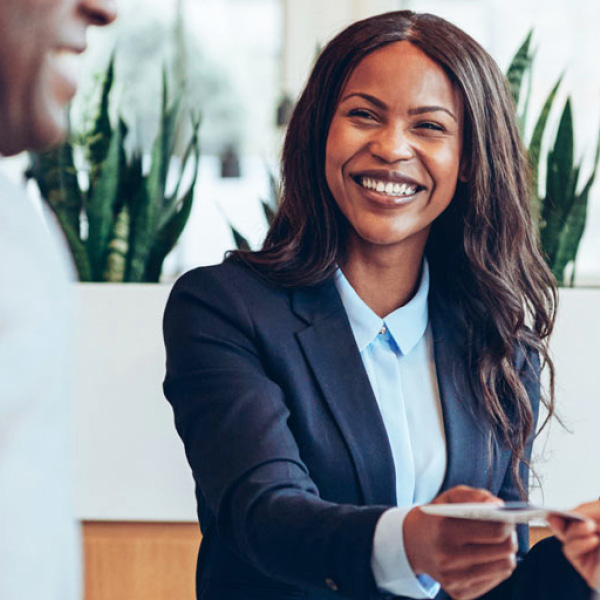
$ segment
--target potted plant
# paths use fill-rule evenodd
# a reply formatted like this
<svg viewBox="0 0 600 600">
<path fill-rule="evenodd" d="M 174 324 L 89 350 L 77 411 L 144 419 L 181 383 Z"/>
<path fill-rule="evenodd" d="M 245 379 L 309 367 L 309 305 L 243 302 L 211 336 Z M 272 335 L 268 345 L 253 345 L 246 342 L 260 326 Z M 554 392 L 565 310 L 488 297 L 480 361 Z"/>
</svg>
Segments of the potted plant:
<svg viewBox="0 0 600 600">
<path fill-rule="evenodd" d="M 57 149 L 44 153 L 32 154 L 28 176 L 36 181 L 43 197 L 56 216 L 70 248 L 80 281 L 85 282 L 158 282 L 164 259 L 174 246 L 182 232 L 192 208 L 199 163 L 199 118 L 191 114 L 192 131 L 178 168 L 174 165 L 173 154 L 182 121 L 182 92 L 170 100 L 166 74 L 163 70 L 162 107 L 159 130 L 152 149 L 150 167 L 145 170 L 142 151 L 137 149 L 128 154 L 125 146 L 129 129 L 122 117 L 114 127 L 110 119 L 110 98 L 115 76 L 113 55 L 105 75 L 98 113 L 91 129 L 79 136 L 79 145 L 70 139 Z M 83 151 L 84 164 L 78 168 L 74 161 L 76 149 Z M 189 164 L 192 168 L 191 181 L 186 189 L 181 188 Z M 167 190 L 167 178 L 175 176 L 177 183 L 171 191 Z M 86 180 L 87 186 L 79 185 L 82 179 Z"/>
<path fill-rule="evenodd" d="M 600 335 L 598 312 L 600 305 L 600 288 L 576 288 L 575 284 L 577 254 L 586 223 L 589 195 L 594 183 L 600 154 L 600 138 L 596 150 L 591 172 L 584 178 L 581 171 L 582 161 L 575 161 L 572 102 L 569 97 L 564 103 L 556 132 L 545 157 L 541 153 L 543 139 L 549 128 L 549 116 L 562 81 L 561 76 L 549 92 L 537 119 L 527 148 L 532 178 L 532 209 L 545 257 L 560 287 L 560 294 L 556 328 L 552 340 L 552 347 L 557 376 L 557 410 L 566 427 L 553 421 L 534 445 L 534 465 L 542 487 L 534 488 L 534 502 L 556 506 L 570 506 L 596 497 L 600 471 L 596 459 L 600 452 L 597 425 L 600 415 L 596 372 L 597 340 Z M 533 63 L 532 36 L 530 32 L 516 54 L 507 73 L 523 136 L 528 115 Z M 545 188 L 543 196 L 539 189 L 542 161 L 545 161 Z"/>
</svg>

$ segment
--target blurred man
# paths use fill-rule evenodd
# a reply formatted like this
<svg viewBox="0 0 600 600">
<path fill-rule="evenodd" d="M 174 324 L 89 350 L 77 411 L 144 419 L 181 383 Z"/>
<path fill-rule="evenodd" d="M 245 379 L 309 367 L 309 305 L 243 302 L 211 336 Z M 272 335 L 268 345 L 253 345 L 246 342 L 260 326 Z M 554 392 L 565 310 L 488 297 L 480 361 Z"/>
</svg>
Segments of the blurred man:
<svg viewBox="0 0 600 600">
<path fill-rule="evenodd" d="M 69 324 L 71 315 L 67 284 L 69 271 L 65 252 L 21 191 L 0 178 L 0 598 L 4 600 L 73 600 L 80 598 L 81 586 L 79 533 L 74 513 L 69 422 Z M 114 0 L 0 0 L 0 155 L 13 155 L 27 149 L 42 149 L 60 141 L 66 131 L 66 107 L 75 92 L 75 84 L 65 60 L 85 50 L 87 26 L 108 24 L 115 19 Z"/>
</svg>

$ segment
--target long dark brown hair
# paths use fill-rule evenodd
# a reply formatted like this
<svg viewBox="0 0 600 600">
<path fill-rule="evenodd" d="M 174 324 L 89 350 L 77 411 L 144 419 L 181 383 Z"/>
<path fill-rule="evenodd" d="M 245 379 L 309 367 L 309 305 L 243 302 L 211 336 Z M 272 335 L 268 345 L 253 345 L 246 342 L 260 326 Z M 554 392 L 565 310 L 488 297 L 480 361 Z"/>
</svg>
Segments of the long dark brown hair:
<svg viewBox="0 0 600 600">
<path fill-rule="evenodd" d="M 548 338 L 553 329 L 557 300 L 556 283 L 540 252 L 529 209 L 530 185 L 527 162 L 515 121 L 515 111 L 505 78 L 495 62 L 477 42 L 450 23 L 434 15 L 400 11 L 375 16 L 353 24 L 334 38 L 321 53 L 292 115 L 283 149 L 281 204 L 260 252 L 231 252 L 230 259 L 240 260 L 278 286 L 307 286 L 324 282 L 343 262 L 348 224 L 333 199 L 325 178 L 325 149 L 329 129 L 343 85 L 364 56 L 390 43 L 407 40 L 441 65 L 462 96 L 465 117 L 463 150 L 469 173 L 467 183 L 458 182 L 456 193 L 448 209 L 433 223 L 426 250 L 433 278 L 451 291 L 463 317 L 473 387 L 478 390 L 476 410 L 488 420 L 497 439 L 511 449 L 513 476 L 526 496 L 519 472 L 533 428 L 533 416 L 528 396 L 514 362 L 516 348 L 521 348 L 529 356 L 539 356 L 549 372 L 549 393 L 541 398 L 552 416 L 554 405 L 554 367 L 548 352 Z"/>
</svg>

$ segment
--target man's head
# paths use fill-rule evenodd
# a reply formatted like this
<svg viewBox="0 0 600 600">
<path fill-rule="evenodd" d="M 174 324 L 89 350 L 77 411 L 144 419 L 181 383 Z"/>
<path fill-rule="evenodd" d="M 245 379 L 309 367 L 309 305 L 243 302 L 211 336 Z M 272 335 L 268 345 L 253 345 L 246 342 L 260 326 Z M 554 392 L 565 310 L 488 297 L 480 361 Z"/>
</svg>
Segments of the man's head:
<svg viewBox="0 0 600 600">
<path fill-rule="evenodd" d="M 75 84 L 68 68 L 64 63 L 69 54 L 80 53 L 86 48 L 86 28 L 91 25 L 107 25 L 116 17 L 115 0 L 0 0 L 0 154 L 11 155 L 26 149 L 40 149 L 58 142 L 65 133 L 66 125 L 66 106 L 75 94 Z"/>
</svg>

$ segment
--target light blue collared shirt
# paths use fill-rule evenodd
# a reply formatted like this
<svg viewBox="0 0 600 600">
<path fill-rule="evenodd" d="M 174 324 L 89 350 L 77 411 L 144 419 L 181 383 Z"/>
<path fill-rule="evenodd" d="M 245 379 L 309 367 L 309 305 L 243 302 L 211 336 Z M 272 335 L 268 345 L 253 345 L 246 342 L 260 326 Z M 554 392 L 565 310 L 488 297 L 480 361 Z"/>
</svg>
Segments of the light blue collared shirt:
<svg viewBox="0 0 600 600">
<path fill-rule="evenodd" d="M 428 503 L 437 495 L 442 484 L 446 466 L 446 452 L 443 420 L 435 367 L 435 362 L 428 310 L 429 276 L 428 264 L 424 260 L 420 285 L 415 295 L 408 303 L 381 319 L 358 295 L 339 268 L 336 274 L 335 284 L 349 318 L 351 327 L 383 419 L 395 465 L 397 508 L 386 511 L 377 524 L 371 565 L 378 588 L 389 592 L 414 598 L 433 598 L 439 590 L 439 585 L 426 576 L 415 576 L 406 557 L 403 541 L 402 529 L 405 516 L 413 506 Z"/>
</svg>

